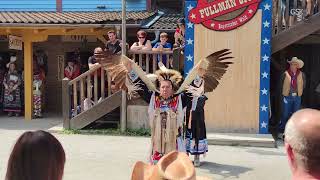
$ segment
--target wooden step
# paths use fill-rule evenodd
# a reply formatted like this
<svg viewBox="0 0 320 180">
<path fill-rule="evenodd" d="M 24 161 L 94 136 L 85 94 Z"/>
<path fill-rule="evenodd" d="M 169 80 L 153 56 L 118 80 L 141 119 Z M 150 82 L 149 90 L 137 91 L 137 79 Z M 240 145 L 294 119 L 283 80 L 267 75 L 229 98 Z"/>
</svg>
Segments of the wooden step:
<svg viewBox="0 0 320 180">
<path fill-rule="evenodd" d="M 122 91 L 118 91 L 118 92 L 106 98 L 99 103 L 95 105 L 91 108 L 86 111 L 83 112 L 74 117 L 70 120 L 70 128 L 73 129 L 80 129 L 85 127 L 86 126 L 102 117 L 108 113 L 121 106 Z"/>
</svg>

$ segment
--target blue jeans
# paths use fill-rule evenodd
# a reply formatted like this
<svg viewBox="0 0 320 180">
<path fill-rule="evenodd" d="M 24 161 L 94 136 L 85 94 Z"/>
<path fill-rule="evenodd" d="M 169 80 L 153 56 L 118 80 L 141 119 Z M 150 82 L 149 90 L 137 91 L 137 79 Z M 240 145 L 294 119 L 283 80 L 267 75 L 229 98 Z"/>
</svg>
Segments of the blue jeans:
<svg viewBox="0 0 320 180">
<path fill-rule="evenodd" d="M 279 132 L 284 132 L 285 126 L 288 120 L 292 114 L 300 109 L 301 105 L 301 97 L 299 96 L 284 96 L 283 99 L 283 109 L 281 121 L 279 127 Z"/>
</svg>

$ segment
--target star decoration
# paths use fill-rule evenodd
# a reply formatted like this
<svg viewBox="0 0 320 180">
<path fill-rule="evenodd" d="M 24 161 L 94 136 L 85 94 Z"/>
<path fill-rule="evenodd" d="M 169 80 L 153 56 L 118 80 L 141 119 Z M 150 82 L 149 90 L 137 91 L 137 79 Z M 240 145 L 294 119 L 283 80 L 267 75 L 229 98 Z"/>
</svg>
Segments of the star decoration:
<svg viewBox="0 0 320 180">
<path fill-rule="evenodd" d="M 191 4 L 187 7 L 188 11 L 189 11 L 195 7 L 191 6 Z"/>
<path fill-rule="evenodd" d="M 264 10 L 270 10 L 270 6 L 271 7 L 268 3 L 264 5 Z"/>
<path fill-rule="evenodd" d="M 188 46 L 190 43 L 190 45 L 193 44 L 193 41 L 190 37 L 187 41 Z"/>
<path fill-rule="evenodd" d="M 268 90 L 264 88 L 264 89 L 261 90 L 262 94 L 263 95 L 267 95 Z"/>
<path fill-rule="evenodd" d="M 267 56 L 266 54 L 262 57 L 263 61 L 268 61 L 269 60 L 269 56 Z"/>
<path fill-rule="evenodd" d="M 260 107 L 261 109 L 261 111 L 267 111 L 267 109 L 268 107 L 264 105 Z"/>
<path fill-rule="evenodd" d="M 262 74 L 262 78 L 268 78 L 268 73 L 267 72 L 263 72 Z"/>
<path fill-rule="evenodd" d="M 188 28 L 192 28 L 193 27 L 193 23 L 189 22 L 188 21 L 187 26 Z"/>
<path fill-rule="evenodd" d="M 251 10 L 250 8 L 248 11 L 249 14 L 252 14 L 253 12 L 252 8 Z"/>
<path fill-rule="evenodd" d="M 196 17 L 196 15 L 192 13 L 190 17 L 192 18 L 190 19 L 195 19 Z"/>
<path fill-rule="evenodd" d="M 261 128 L 267 128 L 267 124 L 264 120 L 261 124 Z"/>
<path fill-rule="evenodd" d="M 263 44 L 269 44 L 269 42 L 270 40 L 266 38 L 263 40 Z"/>
<path fill-rule="evenodd" d="M 187 61 L 192 61 L 193 56 L 190 55 L 190 53 L 187 57 Z"/>
<path fill-rule="evenodd" d="M 268 27 L 269 27 L 270 23 L 267 21 L 266 20 L 263 24 L 265 28 Z"/>
</svg>

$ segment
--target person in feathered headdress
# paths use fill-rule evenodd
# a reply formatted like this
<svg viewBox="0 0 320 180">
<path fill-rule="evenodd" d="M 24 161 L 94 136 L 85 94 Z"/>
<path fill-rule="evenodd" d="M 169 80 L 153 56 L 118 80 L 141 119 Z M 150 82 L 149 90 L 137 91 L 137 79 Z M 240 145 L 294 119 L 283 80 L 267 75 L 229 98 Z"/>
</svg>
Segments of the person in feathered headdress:
<svg viewBox="0 0 320 180">
<path fill-rule="evenodd" d="M 189 73 L 183 82 L 181 74 L 177 70 L 168 69 L 159 61 L 159 70 L 152 74 L 147 74 L 136 64 L 132 60 L 125 56 L 114 56 L 107 52 L 96 52 L 95 57 L 100 64 L 107 70 L 112 80 L 118 88 L 128 91 L 129 94 L 136 92 L 149 104 L 148 113 L 150 122 L 151 134 L 151 146 L 150 159 L 152 164 L 156 164 L 161 157 L 170 152 L 176 150 L 186 152 L 183 135 L 184 115 L 183 108 L 192 102 L 192 98 L 197 95 L 200 88 L 190 88 L 191 84 L 197 76 L 202 76 L 205 82 L 202 91 L 206 92 L 210 92 L 217 87 L 221 78 L 226 71 L 226 69 L 231 62 L 222 61 L 233 57 L 225 57 L 231 53 L 227 48 L 223 50 L 218 51 L 199 61 Z"/>
</svg>

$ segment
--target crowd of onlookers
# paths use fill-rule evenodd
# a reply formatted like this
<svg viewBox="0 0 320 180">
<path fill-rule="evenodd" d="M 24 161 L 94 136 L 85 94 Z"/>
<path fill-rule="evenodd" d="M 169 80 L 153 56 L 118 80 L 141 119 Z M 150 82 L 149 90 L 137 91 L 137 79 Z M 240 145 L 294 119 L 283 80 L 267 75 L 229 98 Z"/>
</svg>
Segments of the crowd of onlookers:
<svg viewBox="0 0 320 180">
<path fill-rule="evenodd" d="M 141 53 L 152 52 L 159 53 L 156 57 L 157 61 L 170 66 L 167 68 L 173 68 L 173 60 L 172 56 L 167 56 L 166 54 L 160 55 L 160 52 L 171 51 L 175 48 L 180 48 L 182 51 L 179 51 L 181 57 L 183 55 L 183 49 L 185 44 L 185 23 L 184 19 L 180 19 L 177 23 L 177 27 L 175 32 L 172 38 L 169 38 L 174 40 L 174 44 L 168 42 L 169 36 L 167 32 L 161 32 L 159 35 L 159 42 L 150 40 L 146 31 L 142 30 L 137 31 L 136 35 L 137 41 L 132 43 L 131 47 L 126 43 L 126 48 L 131 51 L 132 58 L 138 62 L 139 57 L 136 53 Z M 66 55 L 66 60 L 67 64 L 64 70 L 64 76 L 70 80 L 72 80 L 79 76 L 86 71 L 96 67 L 100 63 L 98 63 L 93 55 L 88 58 L 87 62 L 83 63 L 80 56 L 78 51 L 73 52 Z M 117 38 L 117 33 L 113 30 L 107 31 L 108 41 L 104 45 L 103 50 L 108 51 L 112 54 L 116 55 L 120 55 L 123 47 L 123 44 L 121 40 Z M 97 70 L 98 81 L 97 86 L 98 84 L 98 100 L 101 95 L 100 88 L 101 90 L 101 75 L 100 70 Z M 140 65 L 142 69 L 146 70 L 146 57 L 148 54 L 140 57 L 145 61 L 138 65 Z M 80 111 L 79 107 L 76 108 L 72 107 L 71 113 L 74 114 L 75 111 Z M 183 73 L 183 62 L 179 62 L 182 63 L 178 68 Z M 183 58 L 179 58 L 178 61 L 183 61 Z M 71 90 L 70 94 L 71 96 L 73 92 Z M 100 49 L 99 47 L 94 50 Z"/>
<path fill-rule="evenodd" d="M 177 22 L 177 27 L 173 37 L 174 41 L 174 44 L 168 42 L 169 37 L 167 33 L 165 32 L 160 33 L 159 38 L 159 42 L 152 43 L 148 36 L 147 32 L 143 30 L 140 30 L 136 33 L 137 39 L 130 47 L 127 43 L 126 48 L 134 52 L 143 51 L 153 51 L 157 52 L 162 51 L 170 51 L 174 48 L 179 48 L 183 49 L 185 44 L 185 22 L 183 18 Z M 71 80 L 75 78 L 84 72 L 81 68 L 79 61 L 78 53 L 66 57 L 67 65 L 65 68 L 64 75 Z M 111 52 L 112 54 L 116 54 L 120 55 L 123 45 L 121 40 L 117 38 L 117 34 L 113 29 L 107 33 L 108 39 L 105 45 L 104 49 Z M 90 56 L 87 62 L 88 64 L 88 68 L 90 69 L 98 64 L 94 58 L 94 56 Z M 157 59 L 158 62 L 161 61 L 166 64 L 168 60 L 166 55 L 161 56 L 163 57 L 158 56 Z M 172 63 L 170 63 L 172 68 Z"/>
</svg>

